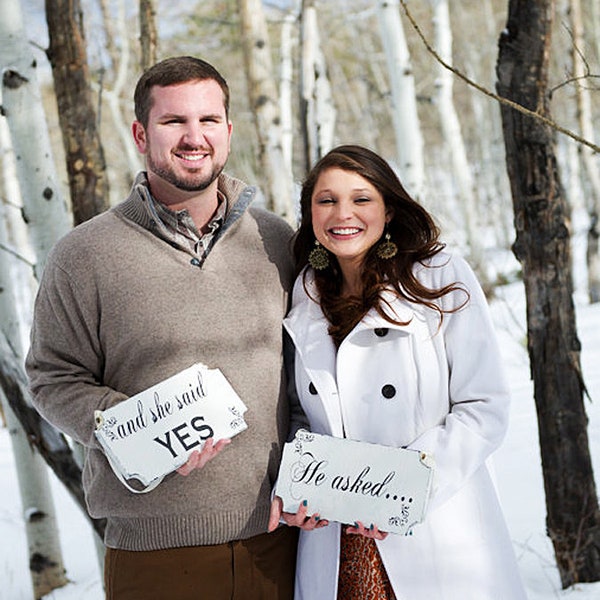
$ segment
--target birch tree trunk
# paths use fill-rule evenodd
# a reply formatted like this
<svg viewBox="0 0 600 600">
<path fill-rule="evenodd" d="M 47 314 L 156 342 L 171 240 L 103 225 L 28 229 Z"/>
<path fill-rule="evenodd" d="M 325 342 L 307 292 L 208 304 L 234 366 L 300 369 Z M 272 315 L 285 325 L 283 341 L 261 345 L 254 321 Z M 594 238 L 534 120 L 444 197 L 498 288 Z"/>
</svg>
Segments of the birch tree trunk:
<svg viewBox="0 0 600 600">
<path fill-rule="evenodd" d="M 293 120 L 292 97 L 293 71 L 293 49 L 295 44 L 294 37 L 294 26 L 296 19 L 293 13 L 288 13 L 284 18 L 281 30 L 280 39 L 281 67 L 280 98 L 281 130 L 283 161 L 288 172 L 293 173 Z"/>
<path fill-rule="evenodd" d="M 46 464 L 40 455 L 35 452 L 25 432 L 7 400 L 4 391 L 0 386 L 0 398 L 10 436 L 16 467 L 28 545 L 29 557 L 29 569 L 33 587 L 34 598 L 39 598 L 68 583 L 63 562 L 56 520 L 56 514 Z M 20 339 L 21 335 L 12 284 L 11 256 L 4 251 L 0 253 L 0 334 L 5 340 L 20 363 L 23 359 L 23 350 Z M 4 248 L 8 246 L 8 239 L 3 210 L 0 214 L 0 246 Z"/>
<path fill-rule="evenodd" d="M 20 335 L 20 348 L 28 348 L 29 340 L 29 330 L 31 322 L 33 306 L 33 301 L 37 285 L 33 272 L 35 257 L 31 249 L 28 233 L 27 226 L 22 217 L 23 206 L 17 174 L 15 159 L 7 123 L 5 118 L 0 118 L 0 132 L 1 174 L 4 210 L 4 219 L 0 218 L 5 223 L 8 237 L 6 246 L 0 247 L 0 251 L 8 256 L 1 260 L 9 260 L 12 264 L 9 274 L 15 297 L 15 305 L 16 315 L 14 323 L 10 325 L 10 336 L 9 330 L 5 329 L 6 335 L 12 339 L 12 335 Z"/>
<path fill-rule="evenodd" d="M 409 51 L 400 17 L 399 0 L 377 0 L 377 11 L 383 44 L 389 73 L 398 164 L 403 183 L 412 195 L 418 199 L 423 198 L 425 183 L 423 148 L 423 141 L 417 109 L 415 86 Z"/>
<path fill-rule="evenodd" d="M 596 56 L 600 58 L 600 4 L 595 0 L 588 0 L 592 17 L 591 20 L 592 30 L 592 34 L 591 39 L 594 40 L 595 46 Z"/>
<path fill-rule="evenodd" d="M 64 586 L 68 581 L 65 574 L 52 494 L 45 464 L 41 457 L 34 452 L 23 429 L 8 403 L 4 390 L 0 388 L 0 399 L 9 431 L 19 485 L 29 556 L 29 572 L 35 598 L 39 598 L 57 588 Z M 22 362 L 23 356 L 23 335 L 13 286 L 15 266 L 13 261 L 18 252 L 10 253 L 5 212 L 7 208 L 1 204 L 0 222 L 0 334 Z M 0 57 L 3 74 L 2 106 L 7 119 L 11 119 L 11 112 L 4 101 L 4 87 L 7 73 L 16 73 L 18 66 L 14 63 L 14 70 L 9 68 L 12 62 L 9 58 L 11 44 L 18 44 L 19 20 L 2 20 L 6 25 L 0 25 Z M 5 152 L 2 163 L 5 188 L 7 193 L 16 189 L 11 180 L 9 153 Z M 3 135 L 4 149 L 7 141 Z M 15 76 L 9 74 L 9 82 Z"/>
<path fill-rule="evenodd" d="M 25 433 L 6 398 L 4 390 L 0 387 L 0 400 L 10 437 L 16 468 L 29 554 L 28 558 L 34 598 L 38 598 L 67 583 L 61 550 L 53 500 L 46 466 L 41 456 L 35 453 Z M 6 340 L 6 344 L 22 363 L 23 357 L 23 336 L 15 286 L 20 279 L 16 276 L 20 266 L 15 263 L 19 254 L 10 242 L 7 229 L 9 202 L 0 204 L 0 335 Z M 15 202 L 14 197 L 8 196 L 16 187 L 10 179 L 17 176 L 11 172 L 10 157 L 3 134 L 1 147 L 3 151 L 3 180 L 5 192 L 11 202 Z M 6 125 L 3 121 L 2 131 Z"/>
<path fill-rule="evenodd" d="M 6 14 L 0 25 L 0 55 L 3 67 L 2 89 L 3 111 L 6 117 L 15 154 L 19 184 L 23 199 L 23 217 L 28 226 L 36 263 L 34 268 L 37 279 L 41 274 L 49 251 L 56 241 L 71 228 L 70 217 L 57 185 L 51 146 L 35 70 L 36 62 L 26 44 L 19 4 L 14 0 L 4 3 Z M 18 464 L 17 469 L 24 502 L 36 507 L 25 511 L 38 528 L 45 527 L 43 534 L 30 541 L 30 565 L 36 598 L 66 583 L 51 501 L 52 496 L 46 481 L 35 480 L 38 473 L 48 474 L 40 465 L 31 475 L 19 463 L 24 460 L 41 461 L 40 456 L 32 453 L 32 444 L 39 450 L 41 455 L 78 499 L 85 511 L 81 486 L 81 472 L 64 437 L 41 418 L 29 404 L 21 353 L 15 342 L 0 335 L 0 386 L 14 413 L 26 434 L 20 437 L 28 442 L 15 441 L 24 449 L 21 453 L 16 452 Z"/>
<path fill-rule="evenodd" d="M 102 539 L 105 527 L 105 519 L 92 519 L 87 511 L 81 481 L 82 470 L 75 459 L 71 448 L 65 437 L 40 416 L 38 412 L 29 404 L 29 396 L 26 376 L 5 336 L 0 335 L 0 387 L 12 409 L 26 433 L 28 442 L 33 445 L 53 471 L 89 520 L 96 533 Z"/>
<path fill-rule="evenodd" d="M 98 3 L 102 17 L 102 21 L 104 29 L 105 46 L 111 60 L 118 55 L 118 51 L 115 45 L 115 37 L 113 25 L 114 13 L 109 5 L 113 3 L 108 0 L 99 0 Z"/>
<path fill-rule="evenodd" d="M 140 24 L 141 68 L 144 71 L 156 62 L 158 41 L 158 37 L 155 19 L 156 13 L 154 0 L 140 0 L 139 13 Z"/>
<path fill-rule="evenodd" d="M 264 171 L 268 189 L 266 190 L 267 208 L 280 215 L 291 223 L 294 223 L 293 194 L 293 176 L 284 159 L 282 144 L 281 120 L 276 83 L 273 77 L 273 70 L 265 16 L 261 0 L 237 0 L 241 19 L 242 38 L 244 49 L 245 67 L 250 104 L 254 117 L 259 147 L 259 158 Z"/>
<path fill-rule="evenodd" d="M 56 181 L 56 176 L 48 130 L 36 74 L 36 62 L 29 48 L 24 42 L 26 38 L 22 25 L 20 8 L 18 0 L 4 0 L 5 13 L 0 21 L 0 56 L 3 64 L 2 81 L 2 104 L 9 128 L 17 166 L 17 172 L 23 200 L 23 218 L 28 224 L 36 260 L 35 272 L 38 279 L 43 269 L 47 254 L 57 239 L 66 233 L 72 226 L 68 210 Z"/>
<path fill-rule="evenodd" d="M 469 88 L 464 88 L 469 94 L 474 116 L 474 123 L 476 127 L 476 138 L 475 142 L 478 158 L 471 164 L 479 206 L 478 213 L 481 219 L 485 221 L 483 225 L 490 228 L 493 238 L 490 244 L 500 248 L 508 248 L 512 242 L 514 231 L 512 219 L 512 209 L 506 173 L 497 168 L 498 162 L 504 161 L 504 149 L 501 144 L 502 140 L 502 132 L 497 105 L 480 93 L 472 93 Z M 467 76 L 474 81 L 489 82 L 490 88 L 494 81 L 494 66 L 492 61 L 482 61 L 480 56 L 481 52 L 479 39 L 473 38 L 469 46 L 469 63 L 467 69 Z M 493 0 L 481 0 L 479 7 L 483 18 L 484 28 L 481 33 L 488 40 L 494 39 L 497 34 Z M 466 27 L 472 17 L 465 13 L 459 26 Z"/>
<path fill-rule="evenodd" d="M 116 20 L 115 13 L 110 11 L 105 0 L 101 1 L 102 11 L 103 22 L 106 38 L 106 47 L 110 57 L 110 63 L 116 67 L 111 87 L 103 87 L 98 90 L 102 99 L 102 104 L 107 103 L 114 128 L 120 141 L 125 157 L 127 165 L 127 188 L 131 185 L 136 173 L 142 169 L 143 165 L 139 154 L 134 146 L 129 126 L 125 121 L 121 105 L 121 96 L 128 81 L 128 75 L 131 51 L 125 12 L 124 0 L 117 0 Z M 115 22 L 120 43 L 118 50 L 114 39 L 113 26 Z M 114 202 L 123 200 L 120 196 Z"/>
<path fill-rule="evenodd" d="M 581 158 L 588 180 L 586 203 L 589 216 L 589 226 L 587 240 L 587 264 L 589 300 L 593 303 L 600 302 L 600 248 L 599 244 L 600 230 L 600 163 L 598 157 L 589 146 L 581 146 L 579 150 Z M 578 119 L 581 136 L 594 143 L 595 135 L 591 105 L 590 91 L 585 78 L 587 74 L 584 60 L 585 52 L 584 31 L 581 0 L 569 0 L 569 11 L 573 41 L 572 56 Z"/>
<path fill-rule="evenodd" d="M 365 111 L 363 107 L 369 105 L 369 84 L 363 79 L 353 79 L 351 83 L 342 65 L 334 61 L 330 66 L 331 79 L 335 81 L 336 97 L 336 105 L 340 114 L 350 115 L 355 123 L 359 132 L 356 138 L 363 140 L 363 144 L 376 150 L 379 137 L 379 132 L 374 118 L 370 111 Z"/>
<path fill-rule="evenodd" d="M 451 171 L 456 188 L 457 202 L 463 221 L 463 226 L 469 251 L 469 261 L 477 273 L 484 287 L 487 287 L 489 278 L 485 268 L 485 259 L 480 241 L 481 233 L 477 202 L 472 173 L 463 138 L 461 127 L 454 103 L 453 92 L 453 74 L 442 65 L 438 63 L 436 91 L 436 105 L 439 112 L 440 123 L 445 144 L 449 152 Z M 452 34 L 447 0 L 430 0 L 433 11 L 434 41 L 439 55 L 446 64 L 452 64 Z"/>
<path fill-rule="evenodd" d="M 48 594 L 54 590 L 65 586 L 69 581 L 64 567 L 56 519 L 56 513 L 50 485 L 46 463 L 40 455 L 35 452 L 5 396 L 4 391 L 0 388 L 0 398 L 15 460 L 24 522 L 28 545 L 28 564 L 32 587 L 32 597 L 37 599 Z"/>
<path fill-rule="evenodd" d="M 37 268 L 40 273 L 47 251 L 52 245 L 57 231 L 65 232 L 65 220 L 53 216 L 67 214 L 54 179 L 53 165 L 47 158 L 52 156 L 46 123 L 42 108 L 34 58 L 26 43 L 20 6 L 17 0 L 3 2 L 3 16 L 0 20 L 0 64 L 2 68 L 2 113 L 6 117 L 15 153 L 20 187 L 25 202 L 23 216 L 40 233 L 36 243 Z M 16 433 L 11 437 L 16 464 L 28 540 L 30 573 L 36 599 L 66 582 L 54 508 L 47 473 L 39 457 L 32 452 L 24 433 L 17 425 L 11 410 L 6 408 L 6 419 Z M 3 280 L 0 285 L 2 289 L 0 310 L 3 323 L 7 324 L 18 318 L 14 313 L 15 300 L 8 282 Z M 11 327 L 6 333 L 2 332 L 1 337 L 10 336 L 5 345 L 22 358 L 20 335 Z M 3 279 L 10 279 L 6 261 L 2 260 Z M 2 235 L 6 238 L 4 219 L 2 214 Z M 6 401 L 6 394 L 3 387 L 2 398 Z"/>
<path fill-rule="evenodd" d="M 125 157 L 127 168 L 118 173 L 124 175 L 124 185 L 128 189 L 131 185 L 136 174 L 143 166 L 139 153 L 134 145 L 129 126 L 125 121 L 121 107 L 121 98 L 125 87 L 128 83 L 131 49 L 124 0 L 117 0 L 116 11 L 109 6 L 107 0 L 101 0 L 100 4 L 107 51 L 114 69 L 108 86 L 106 82 L 107 78 L 103 78 L 100 86 L 92 82 L 92 89 L 100 95 L 102 109 L 106 105 L 109 111 L 113 127 L 119 141 Z M 151 33 L 153 26 L 149 21 L 154 15 L 153 3 L 149 0 L 144 5 L 143 10 L 140 3 L 140 11 L 144 10 L 144 14 L 140 13 L 141 39 L 145 34 L 146 27 Z M 120 202 L 123 198 L 122 193 L 117 192 L 114 199 L 114 203 Z M 115 27 L 118 33 L 119 47 L 115 42 Z M 151 42 L 148 51 L 152 53 Z M 145 53 L 142 49 L 142 62 Z M 111 188 L 111 195 L 116 191 Z M 111 204 L 113 199 L 108 199 Z"/>
<path fill-rule="evenodd" d="M 309 170 L 313 164 L 332 148 L 335 126 L 336 114 L 324 56 L 321 47 L 319 36 L 315 0 L 303 0 L 301 14 L 301 44 L 302 48 L 301 81 L 301 110 L 302 128 L 304 132 L 305 164 L 305 171 Z"/>
<path fill-rule="evenodd" d="M 511 184 L 517 234 L 513 249 L 522 265 L 527 305 L 528 346 L 538 420 L 540 446 L 546 498 L 547 530 L 553 544 L 563 589 L 577 582 L 590 582 L 600 580 L 600 514 L 589 449 L 586 415 L 583 400 L 585 388 L 580 365 L 580 345 L 576 329 L 570 265 L 569 213 L 558 171 L 553 130 L 545 124 L 505 105 L 501 107 L 508 173 Z M 497 70 L 497 88 L 500 95 L 544 116 L 549 114 L 547 84 L 553 10 L 552 0 L 509 0 L 508 22 L 500 37 Z"/>
<path fill-rule="evenodd" d="M 80 0 L 46 0 L 46 16 L 50 41 L 47 53 L 51 64 L 58 107 L 58 112 L 64 147 L 74 221 L 76 225 L 108 209 L 108 184 L 103 150 L 96 125 L 97 120 L 92 103 L 89 72 Z"/>
</svg>

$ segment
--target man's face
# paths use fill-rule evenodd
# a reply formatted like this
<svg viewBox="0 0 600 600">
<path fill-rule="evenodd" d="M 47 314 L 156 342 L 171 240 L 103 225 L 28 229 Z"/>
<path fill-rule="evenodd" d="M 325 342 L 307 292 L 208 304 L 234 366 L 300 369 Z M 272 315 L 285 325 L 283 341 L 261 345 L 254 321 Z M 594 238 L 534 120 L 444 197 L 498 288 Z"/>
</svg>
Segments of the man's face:
<svg viewBox="0 0 600 600">
<path fill-rule="evenodd" d="M 138 150 L 145 155 L 150 186 L 155 197 L 160 201 L 162 196 L 180 195 L 176 190 L 193 193 L 203 191 L 213 184 L 225 166 L 229 154 L 232 127 L 226 116 L 223 93 L 218 83 L 213 80 L 192 81 L 165 87 L 156 86 L 151 90 L 153 101 L 146 129 L 138 121 L 134 122 L 132 130 Z"/>
</svg>

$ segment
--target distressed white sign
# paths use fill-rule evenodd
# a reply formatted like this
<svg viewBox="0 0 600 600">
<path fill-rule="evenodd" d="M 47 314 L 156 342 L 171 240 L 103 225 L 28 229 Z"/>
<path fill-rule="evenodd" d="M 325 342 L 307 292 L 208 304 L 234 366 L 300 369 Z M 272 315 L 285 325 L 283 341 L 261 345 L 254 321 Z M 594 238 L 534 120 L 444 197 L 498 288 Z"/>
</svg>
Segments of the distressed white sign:
<svg viewBox="0 0 600 600">
<path fill-rule="evenodd" d="M 153 487 L 166 475 L 184 464 L 193 450 L 201 450 L 206 440 L 211 437 L 216 441 L 220 439 L 228 439 L 248 428 L 243 416 L 247 408 L 219 369 L 210 369 L 202 364 L 198 363 L 104 411 L 96 411 L 96 436 L 103 448 L 115 472 L 132 491 L 145 491 L 131 488 L 125 480 L 138 480 L 145 486 Z"/>
<path fill-rule="evenodd" d="M 321 435 L 300 430 L 293 441 L 285 444 L 277 485 L 276 494 L 282 498 L 285 512 L 296 512 L 304 499 L 308 502 L 308 514 L 318 513 L 323 519 L 349 524 L 360 521 L 367 527 L 374 523 L 382 531 L 408 535 L 413 526 L 424 519 L 433 473 L 433 459 L 430 455 L 414 450 L 390 447 Z"/>
</svg>

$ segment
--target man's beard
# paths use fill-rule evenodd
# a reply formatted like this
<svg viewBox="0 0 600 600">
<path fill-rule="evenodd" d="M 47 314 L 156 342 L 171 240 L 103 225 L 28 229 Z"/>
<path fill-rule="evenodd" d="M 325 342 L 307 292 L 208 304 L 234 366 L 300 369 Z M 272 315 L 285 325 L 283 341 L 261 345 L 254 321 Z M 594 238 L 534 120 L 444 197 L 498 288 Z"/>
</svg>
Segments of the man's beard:
<svg viewBox="0 0 600 600">
<path fill-rule="evenodd" d="M 197 175 L 191 174 L 187 177 L 179 177 L 170 166 L 157 166 L 149 155 L 147 157 L 147 166 L 149 170 L 178 189 L 185 191 L 194 192 L 202 191 L 210 186 L 218 177 L 224 169 L 224 165 L 215 165 L 212 171 L 208 176 L 199 174 Z"/>
</svg>

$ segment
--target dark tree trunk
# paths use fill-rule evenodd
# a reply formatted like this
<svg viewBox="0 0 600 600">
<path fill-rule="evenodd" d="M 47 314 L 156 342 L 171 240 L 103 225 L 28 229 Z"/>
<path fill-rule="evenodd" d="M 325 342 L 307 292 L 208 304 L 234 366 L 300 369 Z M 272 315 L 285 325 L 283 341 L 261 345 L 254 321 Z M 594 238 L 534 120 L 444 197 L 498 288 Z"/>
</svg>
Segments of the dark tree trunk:
<svg viewBox="0 0 600 600">
<path fill-rule="evenodd" d="M 522 266 L 527 302 L 528 346 L 538 419 L 539 437 L 547 506 L 547 530 L 553 544 L 563 589 L 577 582 L 600 581 L 600 514 L 588 443 L 586 415 L 583 400 L 585 389 L 580 366 L 580 343 L 577 337 L 570 266 L 569 213 L 557 167 L 554 132 L 542 122 L 506 106 L 501 107 L 508 173 L 511 185 L 515 217 L 516 239 L 513 249 Z M 497 71 L 499 95 L 548 117 L 547 76 L 553 8 L 553 0 L 510 0 L 508 22 L 500 38 Z"/>
<path fill-rule="evenodd" d="M 80 0 L 46 0 L 46 14 L 50 43 L 47 54 L 51 64 L 67 166 L 72 207 L 75 226 L 108 208 L 108 187 L 104 155 L 97 129 L 95 112 L 93 108 Z"/>
</svg>

